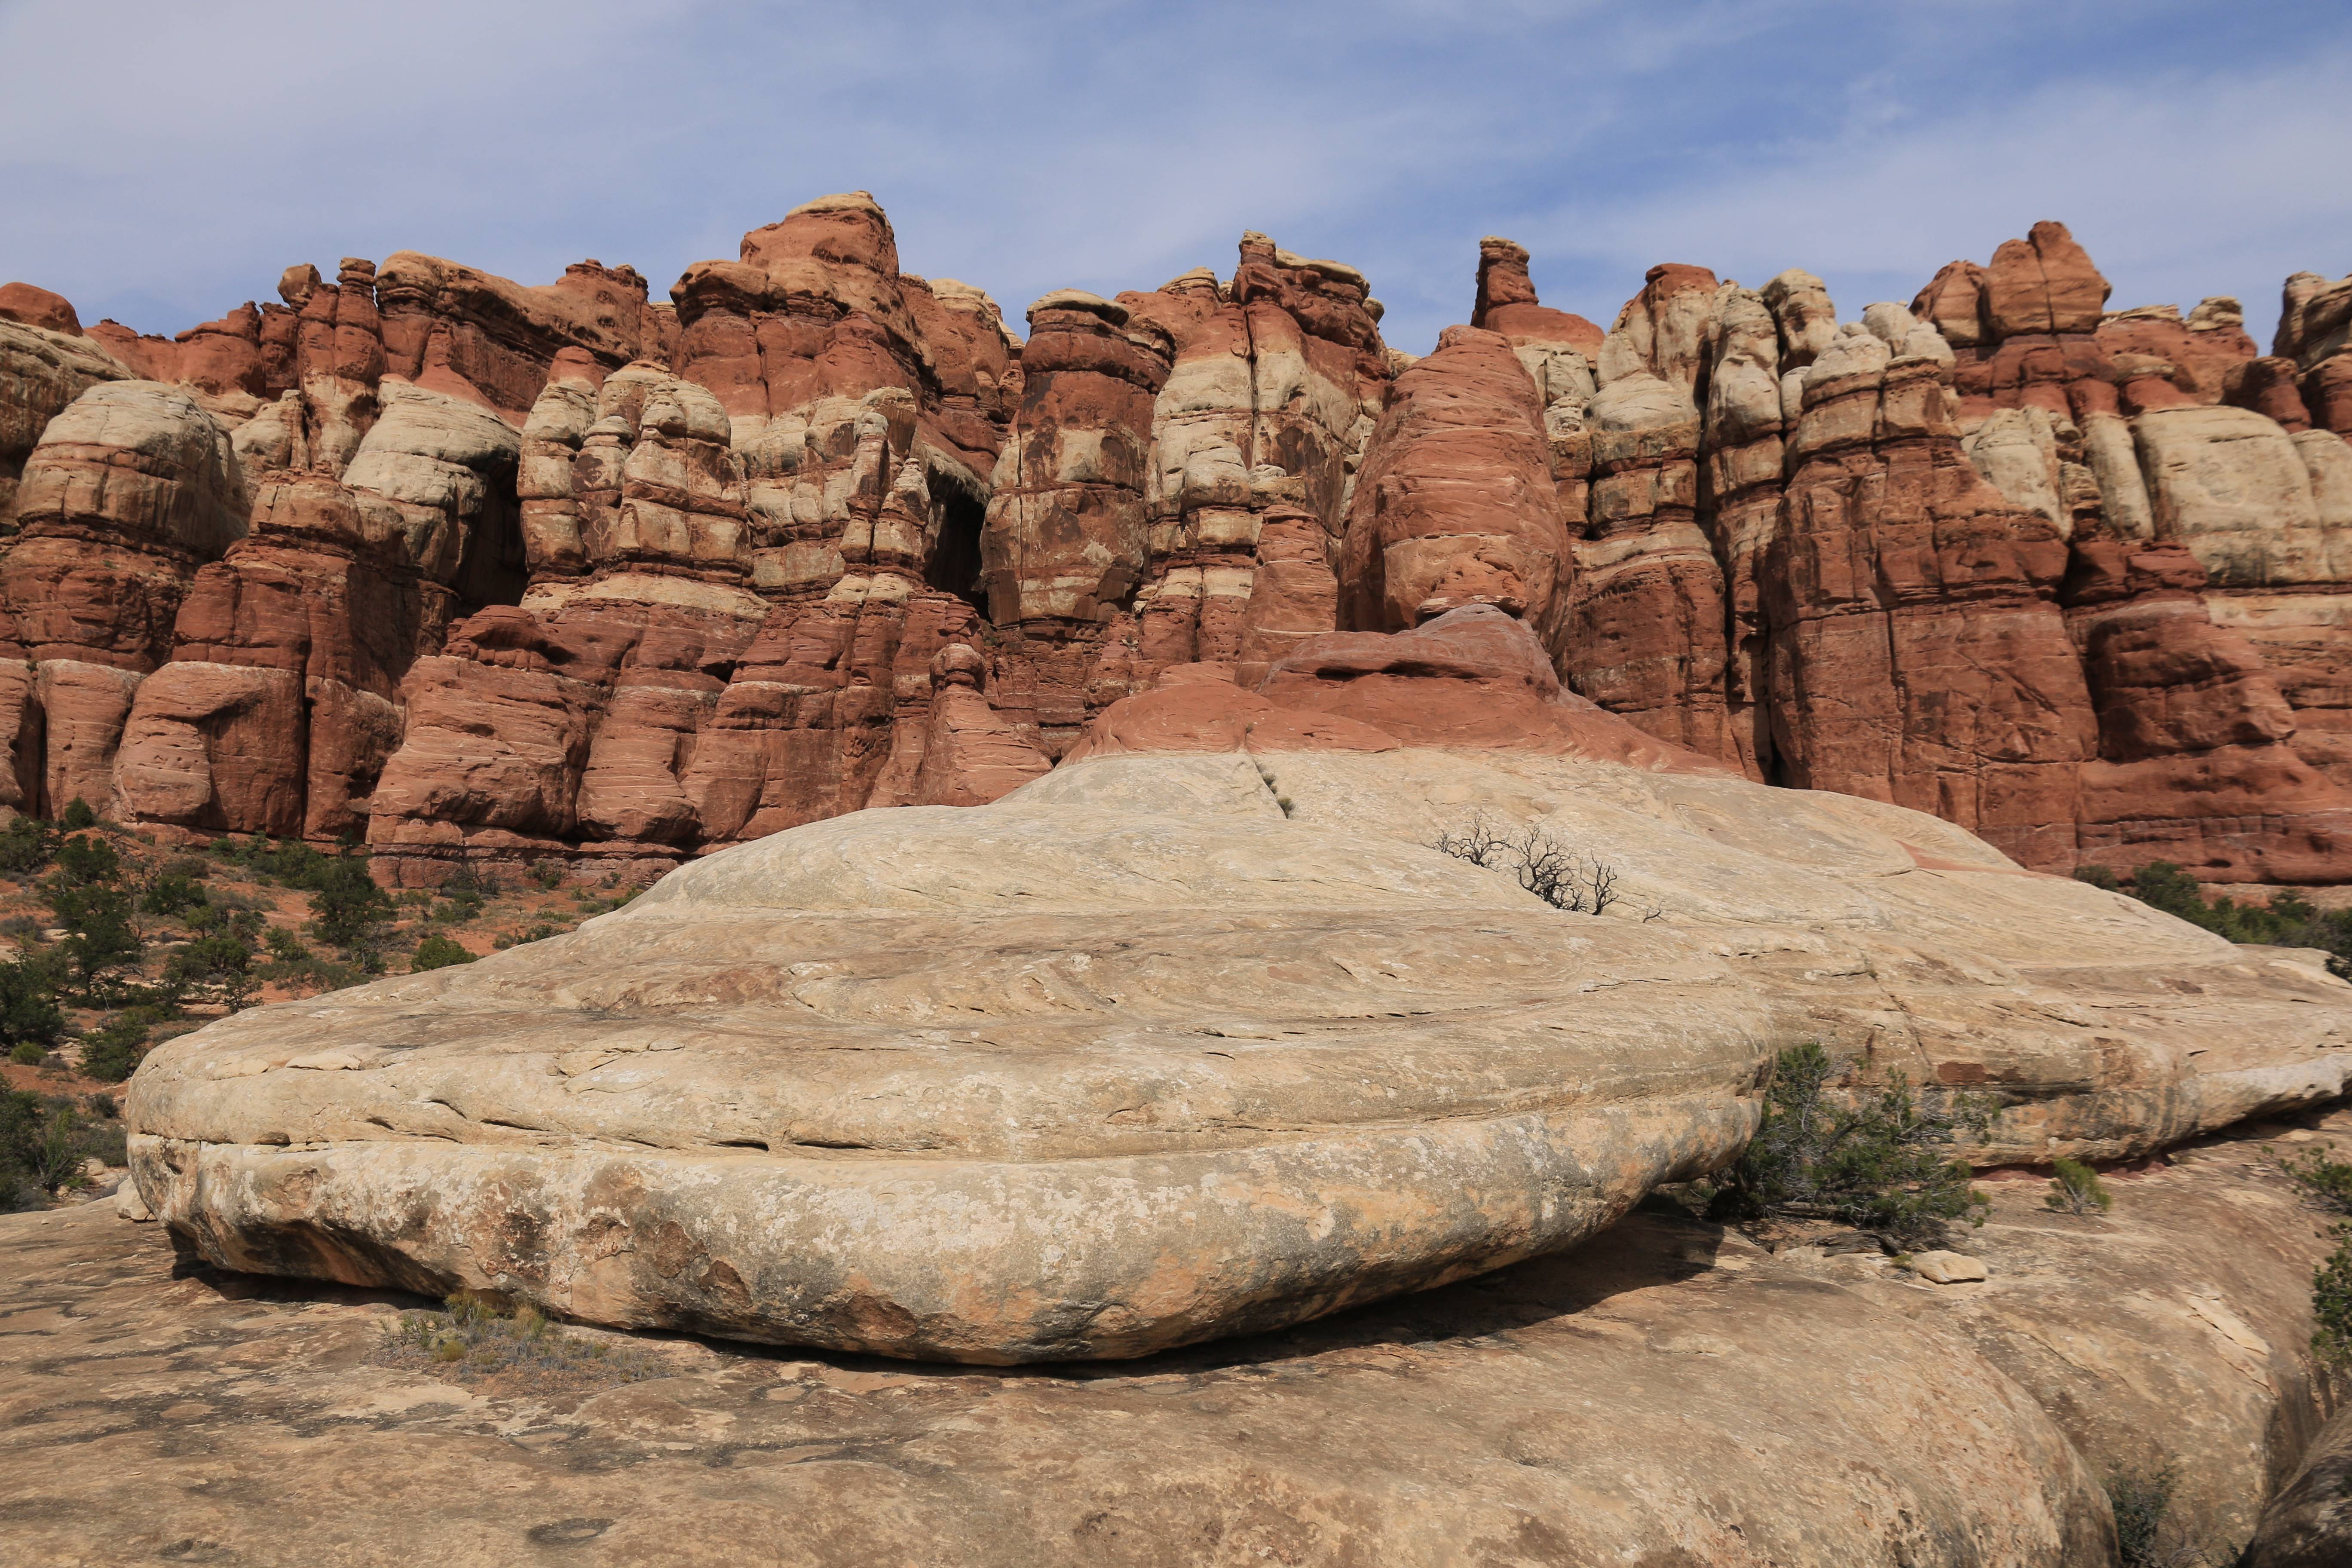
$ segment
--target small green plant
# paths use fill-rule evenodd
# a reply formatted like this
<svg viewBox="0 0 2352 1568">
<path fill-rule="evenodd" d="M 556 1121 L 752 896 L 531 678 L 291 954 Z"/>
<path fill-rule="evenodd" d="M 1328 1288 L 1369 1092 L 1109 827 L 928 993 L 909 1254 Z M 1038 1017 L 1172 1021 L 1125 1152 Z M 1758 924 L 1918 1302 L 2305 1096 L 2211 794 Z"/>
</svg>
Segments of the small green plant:
<svg viewBox="0 0 2352 1568">
<path fill-rule="evenodd" d="M 60 978 L 58 963 L 53 954 L 40 953 L 0 964 L 0 1041 L 14 1048 L 30 1045 L 45 1047 L 54 1045 L 64 1033 L 65 1020 L 56 1000 Z"/>
<path fill-rule="evenodd" d="M 2352 979 L 2352 909 L 2322 910 L 2298 893 L 2286 889 L 2273 894 L 2266 905 L 2238 902 L 2226 897 L 2208 900 L 2196 879 L 2174 862 L 2154 861 L 2124 877 L 2105 867 L 2083 867 L 2074 873 L 2078 879 L 2107 890 L 2123 893 L 2235 942 L 2314 948 L 2327 952 L 2327 968 L 2340 978 Z"/>
<path fill-rule="evenodd" d="M 226 1005 L 233 1014 L 250 1005 L 260 983 L 254 970 L 255 948 L 247 938 L 230 931 L 199 936 L 171 953 L 163 980 L 167 993 L 176 997 L 195 990 L 203 990 Z"/>
<path fill-rule="evenodd" d="M 1906 1245 L 1934 1245 L 1957 1220 L 1980 1226 L 1989 1201 L 1971 1185 L 1969 1167 L 1948 1152 L 1962 1131 L 1981 1137 L 1989 1129 L 1992 1106 L 1980 1097 L 1957 1096 L 1940 1109 L 1923 1105 L 1898 1071 L 1883 1086 L 1837 1094 L 1830 1088 L 1839 1070 L 1821 1044 L 1811 1042 L 1780 1052 L 1768 1091 L 1762 1123 L 1711 1206 L 1721 1216 L 1833 1218 Z"/>
<path fill-rule="evenodd" d="M 299 963 L 310 957 L 310 951 L 292 931 L 281 927 L 270 927 L 266 933 L 266 943 L 271 958 L 278 963 Z"/>
<path fill-rule="evenodd" d="M 34 1205 L 50 1194 L 84 1184 L 79 1117 L 68 1101 L 59 1097 L 46 1100 L 32 1092 L 0 1089 L 0 1208 L 13 1209 Z"/>
<path fill-rule="evenodd" d="M 2163 1568 L 2199 1560 L 2195 1553 L 2164 1551 L 2160 1542 L 2179 1480 L 2178 1467 L 2166 1465 L 2145 1468 L 2110 1471 L 2105 1486 L 2116 1524 L 2120 1568 Z"/>
<path fill-rule="evenodd" d="M 111 884 L 118 879 L 121 868 L 121 858 L 111 842 L 100 836 L 83 834 L 68 838 L 59 846 L 54 858 L 57 884 L 69 889 Z"/>
<path fill-rule="evenodd" d="M 53 915 L 68 933 L 60 946 L 76 990 L 87 1000 L 97 1001 L 110 990 L 112 973 L 138 963 L 144 946 L 135 927 L 131 896 L 117 885 L 121 870 L 120 857 L 109 840 L 94 835 L 79 835 L 66 840 L 56 854 L 56 871 L 43 887 Z"/>
<path fill-rule="evenodd" d="M 48 867 L 57 847 L 58 835 L 47 824 L 20 814 L 0 827 L 0 872 L 20 877 L 36 873 Z"/>
<path fill-rule="evenodd" d="M 199 905 L 188 912 L 186 922 L 190 930 L 203 935 L 224 935 L 236 938 L 250 946 L 262 941 L 266 926 L 264 917 L 258 910 L 241 906 L 234 894 L 224 893 L 216 900 Z"/>
<path fill-rule="evenodd" d="M 146 912 L 169 918 L 177 917 L 188 910 L 209 903 L 208 890 L 204 881 L 205 868 L 203 862 L 185 858 L 171 862 L 156 873 L 141 897 L 141 908 Z"/>
<path fill-rule="evenodd" d="M 2315 1332 L 2312 1341 L 2313 1352 L 2321 1361 L 2338 1369 L 2352 1369 L 2352 1162 L 2336 1161 L 2321 1149 L 2280 1162 L 2282 1170 L 2312 1205 L 2338 1216 L 2332 1232 L 2337 1247 L 2314 1271 Z"/>
<path fill-rule="evenodd" d="M 543 1390 L 592 1387 L 661 1375 L 666 1367 L 657 1358 L 635 1347 L 586 1339 L 562 1330 L 528 1304 L 509 1308 L 466 1291 L 450 1296 L 441 1310 L 405 1311 L 386 1327 L 380 1355 L 394 1364 L 427 1365 L 468 1383 L 499 1376 Z"/>
<path fill-rule="evenodd" d="M 426 935 L 419 943 L 411 963 L 411 973 L 418 973 L 474 962 L 475 955 L 453 939 L 437 933 Z"/>
<path fill-rule="evenodd" d="M 306 950 L 300 956 L 290 959 L 275 956 L 257 971 L 257 979 L 299 994 L 338 990 L 362 984 L 370 977 L 362 969 Z"/>
<path fill-rule="evenodd" d="M 101 1082 L 119 1083 L 131 1078 L 146 1050 L 152 1025 L 133 1010 L 114 1016 L 81 1036 L 81 1070 L 83 1075 Z"/>
<path fill-rule="evenodd" d="M 2312 1148 L 2298 1156 L 2292 1155 L 2280 1162 L 2280 1168 L 2310 1203 L 2336 1215 L 2352 1217 L 2352 1163 L 2334 1160 L 2321 1148 Z"/>
<path fill-rule="evenodd" d="M 559 862 L 550 859 L 542 859 L 530 863 L 527 873 L 530 880 L 542 890 L 552 890 L 562 883 L 564 869 Z"/>
<path fill-rule="evenodd" d="M 75 885 L 59 882 L 49 892 L 50 908 L 69 934 L 60 945 L 79 994 L 94 1002 L 111 992 L 114 972 L 137 964 L 144 948 L 135 927 L 130 896 L 108 883 Z"/>
<path fill-rule="evenodd" d="M 493 948 L 500 951 L 564 934 L 566 928 L 547 921 L 539 921 L 520 931 L 499 932 L 493 940 Z"/>
<path fill-rule="evenodd" d="M 96 826 L 100 820 L 98 814 L 82 797 L 75 796 L 68 803 L 60 816 L 60 826 L 68 833 L 79 832 Z"/>
<path fill-rule="evenodd" d="M 2056 1161 L 2051 1188 L 2044 1200 L 2046 1207 L 2080 1215 L 2095 1210 L 2104 1212 L 2111 1208 L 2114 1200 L 2091 1165 L 2063 1156 Z"/>
<path fill-rule="evenodd" d="M 381 972 L 383 945 L 395 910 L 393 900 L 370 875 L 365 858 L 351 852 L 330 858 L 312 874 L 310 899 L 315 933 L 369 973 Z"/>
<path fill-rule="evenodd" d="M 486 901 L 480 888 L 470 880 L 461 885 L 455 878 L 443 887 L 443 900 L 433 908 L 432 918 L 444 923 L 456 924 L 467 923 L 481 914 Z"/>
<path fill-rule="evenodd" d="M 18 1065 L 30 1066 L 39 1066 L 48 1055 L 47 1047 L 30 1039 L 18 1042 L 8 1049 L 10 1059 Z"/>
<path fill-rule="evenodd" d="M 2314 1272 L 2314 1309 L 2316 1326 L 2313 1340 L 2314 1352 L 2320 1359 L 2339 1369 L 2352 1369 L 2352 1226 L 2338 1225 L 2334 1231 L 2339 1244 Z"/>
</svg>

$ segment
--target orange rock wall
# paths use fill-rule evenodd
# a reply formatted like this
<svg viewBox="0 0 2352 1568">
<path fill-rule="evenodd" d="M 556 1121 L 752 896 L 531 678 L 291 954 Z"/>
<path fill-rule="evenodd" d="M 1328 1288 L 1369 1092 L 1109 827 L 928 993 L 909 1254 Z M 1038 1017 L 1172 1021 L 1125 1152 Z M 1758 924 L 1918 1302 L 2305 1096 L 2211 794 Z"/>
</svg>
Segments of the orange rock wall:
<svg viewBox="0 0 2352 1568">
<path fill-rule="evenodd" d="M 365 837 L 395 879 L 432 883 L 463 862 L 549 858 L 646 877 L 706 849 L 869 805 L 981 803 L 1048 770 L 1108 708 L 1160 690 L 1268 723 L 1269 678 L 1339 633 L 1404 630 L 1472 606 L 1534 627 L 1563 692 L 1631 721 L 1673 755 L 1937 811 L 2042 870 L 2170 858 L 2217 881 L 2352 882 L 2352 279 L 2288 279 L 2277 338 L 2260 353 L 2233 300 L 2108 310 L 2108 283 L 2063 226 L 2049 222 L 1843 323 L 1818 277 L 1790 269 L 1754 289 L 1679 262 L 1654 267 L 1609 327 L 1540 302 L 1523 247 L 1482 240 L 1469 319 L 1421 361 L 1387 348 L 1363 275 L 1245 234 L 1228 278 L 1204 268 L 1116 300 L 1061 289 L 1031 307 L 1025 343 L 979 289 L 905 273 L 882 208 L 857 192 L 812 201 L 683 275 L 662 303 L 632 268 L 586 261 L 534 288 L 414 252 L 286 271 L 276 293 L 170 339 L 140 336 L 28 284 L 0 285 L 0 805 L 52 812 L 71 797 L 171 830 Z M 1381 677 L 1331 667 L 1328 721 L 1377 699 Z M 1381 714 L 1382 736 L 1443 731 L 1449 716 Z"/>
</svg>

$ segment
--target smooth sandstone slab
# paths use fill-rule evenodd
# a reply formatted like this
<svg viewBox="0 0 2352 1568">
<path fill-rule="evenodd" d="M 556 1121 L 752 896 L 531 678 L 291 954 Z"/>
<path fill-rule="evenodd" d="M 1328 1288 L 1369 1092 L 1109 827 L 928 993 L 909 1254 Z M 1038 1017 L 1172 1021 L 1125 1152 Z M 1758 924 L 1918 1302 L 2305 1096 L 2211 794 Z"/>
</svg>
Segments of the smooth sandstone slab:
<svg viewBox="0 0 2352 1568">
<path fill-rule="evenodd" d="M 469 966 L 230 1019 L 155 1058 L 132 1091 L 142 1188 L 157 1212 L 217 1262 L 259 1271 L 508 1290 L 578 1317 L 904 1354 L 991 1360 L 1117 1354 L 1291 1321 L 1559 1247 L 1607 1224 L 1653 1185 L 1718 1165 L 1748 1135 L 1769 1019 L 1703 948 L 1626 922 L 1568 919 L 1497 878 L 1413 846 L 1287 821 L 1244 758 L 1111 759 L 1046 780 L 1000 807 L 858 813 L 711 858 L 573 936 Z"/>
<path fill-rule="evenodd" d="M 506 1292 L 584 1320 L 911 1356 L 995 1362 L 1125 1354 L 1295 1321 L 1566 1247 L 1608 1224 L 1651 1187 L 1719 1166 L 1749 1134 L 1768 1053 L 1814 1037 L 1929 1082 L 1979 1084 L 2009 1100 L 1988 1160 L 2133 1152 L 2341 1088 L 2352 990 L 2298 960 L 2237 950 L 2122 898 L 2016 869 L 1958 829 L 1897 807 L 1564 756 L 1408 751 L 1096 756 L 984 807 L 865 811 L 704 859 L 578 933 L 460 967 L 239 1016 L 160 1048 L 132 1084 L 133 1168 L 153 1210 L 214 1263 L 259 1272 Z M 1604 919 L 1563 913 L 1422 843 L 1473 805 L 1510 821 L 1543 820 L 1621 868 L 1631 897 Z"/>
</svg>

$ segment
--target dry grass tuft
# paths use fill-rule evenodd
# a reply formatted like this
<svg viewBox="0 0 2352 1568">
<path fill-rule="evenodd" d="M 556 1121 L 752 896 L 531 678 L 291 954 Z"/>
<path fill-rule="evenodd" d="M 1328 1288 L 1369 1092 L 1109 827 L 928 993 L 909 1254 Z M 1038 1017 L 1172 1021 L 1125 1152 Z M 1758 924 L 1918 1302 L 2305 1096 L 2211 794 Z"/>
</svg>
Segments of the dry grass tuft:
<svg viewBox="0 0 2352 1568">
<path fill-rule="evenodd" d="M 385 1328 L 378 1363 L 422 1370 L 493 1393 L 548 1393 L 583 1391 L 665 1375 L 667 1369 L 660 1358 L 646 1350 L 584 1337 L 561 1329 L 528 1304 L 512 1308 L 467 1292 L 459 1292 L 437 1310 L 405 1311 Z"/>
</svg>

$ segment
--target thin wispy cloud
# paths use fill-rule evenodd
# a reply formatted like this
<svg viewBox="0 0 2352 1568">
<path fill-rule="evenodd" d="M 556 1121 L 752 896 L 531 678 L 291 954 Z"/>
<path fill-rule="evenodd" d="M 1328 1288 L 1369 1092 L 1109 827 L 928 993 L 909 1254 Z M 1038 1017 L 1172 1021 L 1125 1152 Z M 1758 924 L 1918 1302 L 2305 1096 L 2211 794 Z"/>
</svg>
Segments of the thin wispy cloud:
<svg viewBox="0 0 2352 1568">
<path fill-rule="evenodd" d="M 1196 264 L 1229 268 L 1243 228 L 1363 267 L 1388 307 L 1391 341 L 1416 351 L 1467 311 L 1477 237 L 1501 231 L 1533 246 L 1547 300 L 1607 320 L 1654 260 L 1696 261 L 1754 282 L 1790 264 L 1823 273 L 1846 308 L 1909 292 L 1954 256 L 1979 258 L 2040 216 L 2070 221 L 2128 302 L 2236 292 L 2264 325 L 2286 271 L 2352 269 L 2352 190 L 2336 175 L 2352 153 L 2352 22 L 2338 6 L 2281 3 L 2222 14 L 2179 0 L 2123 6 L 1722 0 L 1674 6 L 1452 0 L 1171 6 L 1094 0 L 1013 7 L 420 0 L 387 7 L 0 3 L 0 57 L 19 63 L 0 109 L 0 277 L 26 278 L 143 330 L 173 331 L 268 290 L 284 265 L 416 247 L 533 282 L 587 255 L 638 266 L 656 288 L 813 195 L 866 187 L 889 208 L 908 268 L 988 288 L 1013 313 L 1052 287 L 1149 288 Z"/>
</svg>

